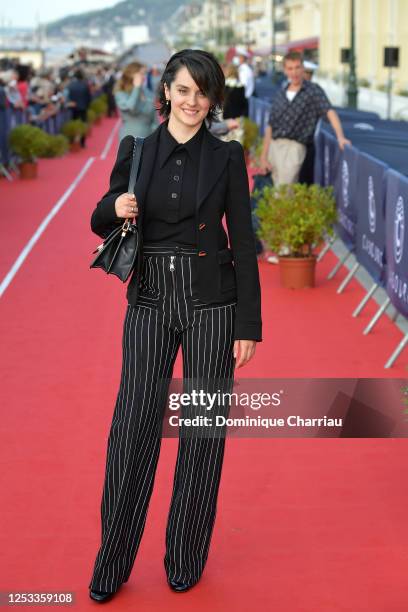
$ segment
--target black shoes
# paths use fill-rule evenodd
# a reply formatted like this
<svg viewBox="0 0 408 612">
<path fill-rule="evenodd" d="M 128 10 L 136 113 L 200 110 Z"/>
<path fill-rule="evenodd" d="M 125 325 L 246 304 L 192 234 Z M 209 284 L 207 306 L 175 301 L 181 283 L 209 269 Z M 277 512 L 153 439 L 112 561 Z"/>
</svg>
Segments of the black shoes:
<svg viewBox="0 0 408 612">
<path fill-rule="evenodd" d="M 99 603 L 103 603 L 109 601 L 115 595 L 117 591 L 113 592 L 107 592 L 99 591 L 91 589 L 89 593 L 90 598 L 95 601 Z M 172 580 L 168 580 L 168 583 L 171 589 L 175 592 L 184 592 L 188 590 L 193 587 L 197 583 L 189 584 L 180 581 Z"/>
<path fill-rule="evenodd" d="M 176 592 L 184 592 L 188 590 L 196 584 L 197 583 L 189 584 L 178 581 L 172 580 L 168 580 L 168 583 L 171 589 Z"/>
<path fill-rule="evenodd" d="M 90 598 L 99 603 L 102 603 L 107 601 L 111 599 L 116 593 L 116 591 L 111 593 L 107 592 L 100 591 L 94 590 L 90 590 Z"/>
</svg>

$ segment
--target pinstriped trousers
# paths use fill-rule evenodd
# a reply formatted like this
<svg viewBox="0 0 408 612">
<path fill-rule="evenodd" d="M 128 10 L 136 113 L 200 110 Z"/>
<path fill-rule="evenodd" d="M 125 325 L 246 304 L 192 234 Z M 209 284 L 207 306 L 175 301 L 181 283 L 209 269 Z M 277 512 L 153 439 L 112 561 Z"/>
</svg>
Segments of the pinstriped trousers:
<svg viewBox="0 0 408 612">
<path fill-rule="evenodd" d="M 196 250 L 192 247 L 168 247 L 145 244 L 143 248 L 144 257 L 137 306 L 128 305 L 124 322 L 122 347 L 123 355 L 121 379 L 108 440 L 105 478 L 101 504 L 102 538 L 89 587 L 94 590 L 113 592 L 130 577 L 144 529 L 160 451 L 164 408 L 168 396 L 157 390 L 165 379 L 170 383 L 178 349 L 181 344 L 183 361 L 183 378 L 225 379 L 233 380 L 234 370 L 233 345 L 236 301 L 206 305 L 197 298 Z M 225 436 L 209 437 L 187 434 L 181 424 L 172 495 L 166 530 L 164 566 L 167 578 L 192 584 L 199 580 L 207 560 L 215 519 L 225 444 Z"/>
</svg>

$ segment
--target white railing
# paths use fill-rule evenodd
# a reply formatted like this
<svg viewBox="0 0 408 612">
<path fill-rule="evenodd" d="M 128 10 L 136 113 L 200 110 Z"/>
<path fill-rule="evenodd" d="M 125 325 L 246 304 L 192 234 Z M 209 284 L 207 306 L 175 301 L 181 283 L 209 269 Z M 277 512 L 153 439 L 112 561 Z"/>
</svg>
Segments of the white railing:
<svg viewBox="0 0 408 612">
<path fill-rule="evenodd" d="M 387 118 L 388 97 L 387 93 L 373 89 L 363 87 L 359 87 L 358 104 L 358 109 L 377 112 L 381 118 Z M 315 76 L 312 80 L 321 85 L 334 105 L 339 106 L 347 106 L 347 86 L 329 79 Z M 393 119 L 397 119 L 408 120 L 408 97 L 393 95 L 392 97 L 391 114 Z"/>
</svg>

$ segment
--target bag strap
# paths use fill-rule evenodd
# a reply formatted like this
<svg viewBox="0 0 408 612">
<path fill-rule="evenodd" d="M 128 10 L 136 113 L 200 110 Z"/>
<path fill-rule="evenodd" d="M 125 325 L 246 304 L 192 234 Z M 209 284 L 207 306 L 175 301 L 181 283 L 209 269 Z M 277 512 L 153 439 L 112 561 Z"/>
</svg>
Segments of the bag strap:
<svg viewBox="0 0 408 612">
<path fill-rule="evenodd" d="M 139 169 L 140 164 L 144 138 L 140 137 L 135 137 L 134 140 L 132 163 L 129 181 L 128 189 L 128 193 L 133 194 Z"/>
</svg>

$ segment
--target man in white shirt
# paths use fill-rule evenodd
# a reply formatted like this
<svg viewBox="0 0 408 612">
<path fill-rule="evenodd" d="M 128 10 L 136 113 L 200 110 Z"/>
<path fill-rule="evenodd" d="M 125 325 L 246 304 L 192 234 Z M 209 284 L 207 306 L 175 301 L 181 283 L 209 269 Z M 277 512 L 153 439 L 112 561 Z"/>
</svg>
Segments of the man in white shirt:
<svg viewBox="0 0 408 612">
<path fill-rule="evenodd" d="M 252 68 L 247 61 L 249 57 L 248 51 L 243 50 L 238 51 L 239 64 L 238 69 L 239 78 L 240 82 L 244 85 L 245 89 L 245 97 L 247 101 L 245 116 L 248 116 L 248 100 L 252 95 L 254 91 L 255 86 L 255 82 L 254 73 Z"/>
</svg>

